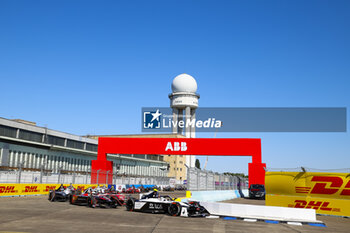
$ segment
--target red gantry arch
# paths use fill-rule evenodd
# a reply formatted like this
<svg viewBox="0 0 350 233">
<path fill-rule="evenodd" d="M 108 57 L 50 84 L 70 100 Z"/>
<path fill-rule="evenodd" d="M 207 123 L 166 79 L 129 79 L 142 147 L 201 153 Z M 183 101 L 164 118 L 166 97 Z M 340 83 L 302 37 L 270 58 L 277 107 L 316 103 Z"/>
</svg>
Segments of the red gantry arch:
<svg viewBox="0 0 350 233">
<path fill-rule="evenodd" d="M 252 163 L 249 163 L 248 169 L 249 177 L 249 184 L 265 184 L 265 170 L 266 164 L 262 163 L 261 152 L 261 139 L 222 138 L 218 138 L 214 139 L 210 138 L 106 138 L 100 137 L 98 143 L 98 153 L 97 160 L 92 160 L 92 168 L 91 183 L 96 183 L 97 179 L 97 175 L 96 171 L 100 169 L 99 178 L 99 183 L 106 183 L 106 175 L 108 171 L 108 184 L 112 184 L 113 165 L 112 161 L 107 161 L 107 154 L 150 154 L 173 155 L 197 155 L 220 156 L 252 156 Z M 232 165 L 232 169 L 234 170 L 234 165 Z"/>
</svg>

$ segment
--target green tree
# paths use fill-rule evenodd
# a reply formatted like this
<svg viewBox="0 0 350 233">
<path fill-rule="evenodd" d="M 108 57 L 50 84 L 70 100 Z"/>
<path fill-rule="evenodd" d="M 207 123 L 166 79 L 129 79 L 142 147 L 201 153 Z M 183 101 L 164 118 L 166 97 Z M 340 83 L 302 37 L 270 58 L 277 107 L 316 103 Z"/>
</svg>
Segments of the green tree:
<svg viewBox="0 0 350 233">
<path fill-rule="evenodd" d="M 195 163 L 195 167 L 199 169 L 202 169 L 200 167 L 200 163 L 199 159 L 196 159 Z"/>
</svg>

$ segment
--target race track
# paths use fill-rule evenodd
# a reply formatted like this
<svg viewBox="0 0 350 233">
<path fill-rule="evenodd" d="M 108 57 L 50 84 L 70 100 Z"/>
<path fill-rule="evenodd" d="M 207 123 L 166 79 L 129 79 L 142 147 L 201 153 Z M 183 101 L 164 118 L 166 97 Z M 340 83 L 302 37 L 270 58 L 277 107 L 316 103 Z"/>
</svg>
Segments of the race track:
<svg viewBox="0 0 350 233">
<path fill-rule="evenodd" d="M 52 203 L 48 201 L 46 196 L 33 196 L 31 197 L 16 197 L 0 198 L 0 232 L 48 232 L 52 233 L 61 232 L 129 232 L 147 233 L 156 232 L 196 232 L 200 233 L 213 232 L 285 232 L 348 232 L 350 225 L 350 219 L 338 217 L 322 216 L 316 217 L 327 225 L 325 228 L 305 225 L 303 226 L 296 226 L 285 224 L 271 224 L 263 222 L 246 222 L 242 220 L 232 220 L 214 219 L 174 217 L 160 214 L 148 214 L 133 212 L 127 212 L 123 206 L 116 209 L 89 208 L 84 206 L 77 206 L 62 202 L 58 202 Z M 236 199 L 228 202 L 235 203 L 258 204 L 264 204 L 264 201 L 260 201 L 243 199 Z M 184 193 L 178 193 L 172 196 L 180 196 Z"/>
</svg>

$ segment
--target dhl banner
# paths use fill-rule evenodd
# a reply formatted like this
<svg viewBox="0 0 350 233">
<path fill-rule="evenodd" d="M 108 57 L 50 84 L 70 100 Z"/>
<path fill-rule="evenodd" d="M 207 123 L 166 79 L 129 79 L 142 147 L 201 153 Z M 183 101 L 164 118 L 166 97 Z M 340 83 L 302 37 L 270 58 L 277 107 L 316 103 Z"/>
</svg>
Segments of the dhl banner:
<svg viewBox="0 0 350 233">
<path fill-rule="evenodd" d="M 315 209 L 318 214 L 336 215 L 345 216 L 350 216 L 350 174 L 346 173 L 327 173 L 305 172 L 266 172 L 265 180 L 266 192 L 266 205 L 271 206 L 277 206 L 297 208 Z"/>
<path fill-rule="evenodd" d="M 3 183 L 1 184 L 0 185 L 0 197 L 3 196 L 10 196 L 29 195 L 48 194 L 50 190 L 57 189 L 62 184 L 17 184 L 15 183 L 11 184 Z M 80 189 L 84 190 L 90 187 L 95 188 L 99 185 L 95 184 L 73 184 L 73 186 L 77 189 L 81 188 Z M 71 184 L 64 184 L 64 187 L 67 187 Z M 101 183 L 100 186 L 102 186 Z"/>
</svg>

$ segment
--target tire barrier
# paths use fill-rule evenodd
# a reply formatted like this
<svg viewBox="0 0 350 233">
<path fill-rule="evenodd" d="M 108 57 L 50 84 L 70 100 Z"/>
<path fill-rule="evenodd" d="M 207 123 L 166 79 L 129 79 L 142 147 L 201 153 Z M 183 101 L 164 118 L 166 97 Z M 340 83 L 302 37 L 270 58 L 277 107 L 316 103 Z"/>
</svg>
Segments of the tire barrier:
<svg viewBox="0 0 350 233">
<path fill-rule="evenodd" d="M 266 172 L 266 205 L 271 206 L 279 206 L 314 210 L 319 214 L 346 216 L 350 217 L 350 174 L 346 173 L 306 172 Z"/>
</svg>

